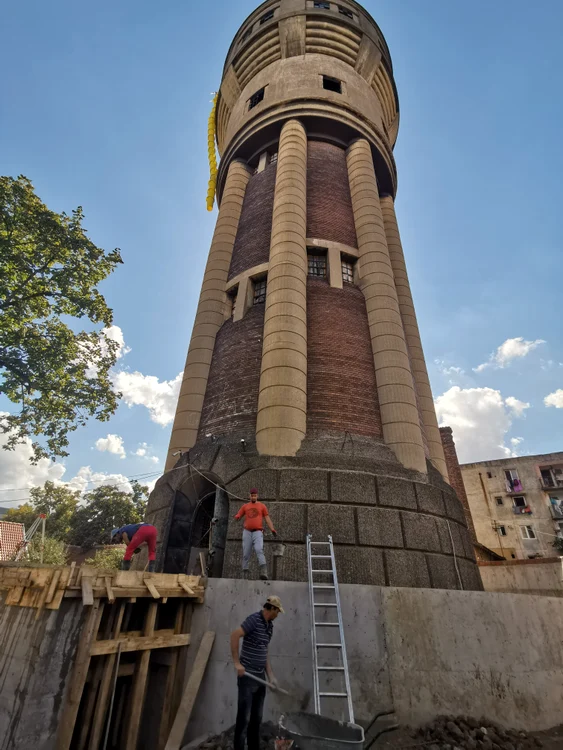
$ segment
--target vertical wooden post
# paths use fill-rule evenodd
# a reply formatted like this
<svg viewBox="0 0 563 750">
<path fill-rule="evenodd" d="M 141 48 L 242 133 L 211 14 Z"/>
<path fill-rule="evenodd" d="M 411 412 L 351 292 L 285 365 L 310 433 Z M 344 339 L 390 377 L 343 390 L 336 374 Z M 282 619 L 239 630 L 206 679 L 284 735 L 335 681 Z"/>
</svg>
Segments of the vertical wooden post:
<svg viewBox="0 0 563 750">
<path fill-rule="evenodd" d="M 91 660 L 90 652 L 92 644 L 96 637 L 103 612 L 103 606 L 97 598 L 87 615 L 85 624 L 81 634 L 67 696 L 67 701 L 61 717 L 56 743 L 56 750 L 69 750 L 80 704 Z"/>
<path fill-rule="evenodd" d="M 130 710 L 127 736 L 124 750 L 136 750 L 145 697 L 150 659 L 152 651 L 148 650 L 142 653 L 138 660 L 136 672 L 133 679 Z M 154 633 L 156 619 L 159 603 L 155 601 L 150 604 L 146 618 L 143 634 L 151 637 Z"/>
<path fill-rule="evenodd" d="M 164 750 L 165 745 L 169 734 L 171 722 L 173 700 L 180 649 L 176 647 L 171 654 L 171 662 L 168 670 L 159 734 L 158 750 Z M 175 621 L 174 634 L 181 634 L 183 631 L 184 609 L 182 600 L 180 598 L 177 602 L 177 611 Z"/>
</svg>

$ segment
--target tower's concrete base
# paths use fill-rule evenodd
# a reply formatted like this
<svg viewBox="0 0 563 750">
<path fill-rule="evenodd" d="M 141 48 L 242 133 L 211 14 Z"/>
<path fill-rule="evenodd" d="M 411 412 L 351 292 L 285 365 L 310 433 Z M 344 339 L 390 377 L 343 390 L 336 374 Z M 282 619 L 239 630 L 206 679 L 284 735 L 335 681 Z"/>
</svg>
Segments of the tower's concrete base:
<svg viewBox="0 0 563 750">
<path fill-rule="evenodd" d="M 253 486 L 259 489 L 260 499 L 267 504 L 275 527 L 287 546 L 283 557 L 272 557 L 273 540 L 267 531 L 265 548 L 271 577 L 275 580 L 305 581 L 307 577 L 305 538 L 309 531 L 317 541 L 332 535 L 336 547 L 339 576 L 342 583 L 421 588 L 483 590 L 462 506 L 453 490 L 429 463 L 427 475 L 405 469 L 386 446 L 374 440 L 358 437 L 325 435 L 306 439 L 295 458 L 259 456 L 252 444 L 203 440 L 181 458 L 176 468 L 162 476 L 151 495 L 147 520 L 159 528 L 159 566 L 166 572 L 188 572 L 197 558 L 193 550 L 214 513 L 213 481 L 226 489 L 222 511 L 225 515 L 222 537 L 220 527 L 214 531 L 222 560 L 212 575 L 241 578 L 241 523 L 232 520 Z M 253 559 L 251 577 L 258 578 L 257 564 Z M 203 497 L 208 510 L 198 515 Z"/>
<path fill-rule="evenodd" d="M 512 594 L 388 588 L 346 585 L 340 588 L 356 719 L 369 722 L 379 710 L 394 709 L 400 724 L 417 726 L 444 714 L 483 717 L 506 727 L 534 731 L 560 725 L 563 700 L 563 599 Z M 236 712 L 236 677 L 230 654 L 229 635 L 252 612 L 258 611 L 268 595 L 278 594 L 287 613 L 276 620 L 270 650 L 272 667 L 281 686 L 298 695 L 298 704 L 269 694 L 266 705 L 266 718 L 276 721 L 281 713 L 299 708 L 299 697 L 312 688 L 311 642 L 307 585 L 302 583 L 210 580 L 204 605 L 195 611 L 192 626 L 192 661 L 204 630 L 215 630 L 216 641 L 189 728 L 189 739 L 220 732 L 234 724 Z"/>
</svg>

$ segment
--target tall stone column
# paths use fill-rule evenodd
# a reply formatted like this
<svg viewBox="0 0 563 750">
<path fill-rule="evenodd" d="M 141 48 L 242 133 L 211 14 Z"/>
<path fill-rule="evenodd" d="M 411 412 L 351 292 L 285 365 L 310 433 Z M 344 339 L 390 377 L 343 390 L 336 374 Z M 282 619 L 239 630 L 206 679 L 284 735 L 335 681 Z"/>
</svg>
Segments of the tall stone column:
<svg viewBox="0 0 563 750">
<path fill-rule="evenodd" d="M 399 305 L 402 320 L 421 412 L 422 421 L 426 435 L 431 461 L 440 472 L 446 481 L 448 481 L 448 473 L 429 379 L 407 272 L 401 240 L 392 197 L 387 195 L 380 200 L 390 258 L 393 270 Z"/>
<path fill-rule="evenodd" d="M 274 204 L 266 303 L 263 348 L 256 433 L 258 451 L 263 455 L 295 456 L 306 433 L 307 375 L 307 327 L 306 304 L 307 264 L 306 237 L 306 194 L 307 138 L 305 129 L 299 121 L 291 120 L 283 126 L 280 139 Z"/>
<path fill-rule="evenodd" d="M 168 471 L 177 460 L 172 454 L 179 450 L 189 450 L 196 441 L 216 336 L 224 321 L 226 287 L 234 243 L 238 228 L 244 196 L 250 175 L 248 168 L 242 162 L 234 161 L 229 167 L 216 226 L 209 254 L 197 310 L 173 427 L 166 465 Z"/>
<path fill-rule="evenodd" d="M 385 231 L 370 144 L 363 138 L 350 145 L 347 157 L 353 210 L 357 234 L 360 259 L 361 288 L 365 295 L 381 413 L 384 438 L 387 445 L 393 449 L 399 460 L 405 467 L 426 473 L 426 462 L 414 384 Z"/>
</svg>

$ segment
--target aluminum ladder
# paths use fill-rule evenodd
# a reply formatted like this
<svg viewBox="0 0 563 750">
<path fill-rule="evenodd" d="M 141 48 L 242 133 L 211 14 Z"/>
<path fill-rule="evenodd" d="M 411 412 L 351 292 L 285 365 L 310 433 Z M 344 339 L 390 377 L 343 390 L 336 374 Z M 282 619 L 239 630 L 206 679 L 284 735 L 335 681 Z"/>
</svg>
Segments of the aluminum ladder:
<svg viewBox="0 0 563 750">
<path fill-rule="evenodd" d="M 307 554 L 313 660 L 313 676 L 315 713 L 321 715 L 322 699 L 346 700 L 349 723 L 354 724 L 354 715 L 340 601 L 335 557 L 332 536 L 328 536 L 328 541 L 314 542 L 310 533 L 307 537 Z M 332 672 L 343 677 L 344 686 L 343 691 L 330 692 L 321 687 L 321 676 L 330 677 Z M 338 638 L 332 638 L 328 634 L 337 630 Z M 325 610 L 326 614 L 320 615 L 319 610 Z M 336 613 L 336 620 L 329 613 Z M 321 653 L 324 658 L 319 659 Z"/>
</svg>

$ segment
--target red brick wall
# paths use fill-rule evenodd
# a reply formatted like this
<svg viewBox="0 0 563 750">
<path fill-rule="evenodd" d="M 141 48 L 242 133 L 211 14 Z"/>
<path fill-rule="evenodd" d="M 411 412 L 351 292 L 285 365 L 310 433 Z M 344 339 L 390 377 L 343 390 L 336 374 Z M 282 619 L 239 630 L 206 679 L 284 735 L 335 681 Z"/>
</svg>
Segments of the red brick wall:
<svg viewBox="0 0 563 750">
<path fill-rule="evenodd" d="M 309 278 L 307 287 L 308 329 L 308 408 L 307 431 L 337 432 L 342 433 L 346 431 L 355 434 L 382 438 L 382 431 L 365 300 L 361 291 L 356 286 L 348 285 L 343 289 L 331 288 L 326 281 Z"/>
<path fill-rule="evenodd" d="M 217 335 L 202 413 L 198 439 L 209 434 L 254 439 L 255 432 L 261 362 L 265 304 L 253 306 L 241 321 L 234 323 L 231 319 L 225 322 Z"/>
<path fill-rule="evenodd" d="M 307 237 L 328 240 L 342 243 L 357 249 L 357 242 L 346 161 L 346 153 L 344 149 L 321 141 L 308 141 L 307 193 Z"/>
<path fill-rule="evenodd" d="M 465 513 L 468 529 L 471 535 L 473 542 L 476 543 L 477 539 L 475 529 L 466 492 L 455 445 L 452 429 L 449 427 L 440 427 L 440 432 L 445 455 L 446 465 L 450 482 L 463 506 Z"/>
<path fill-rule="evenodd" d="M 229 280 L 252 267 L 269 261 L 269 257 L 272 223 L 273 205 L 277 164 L 271 164 L 262 172 L 255 175 L 250 178 L 245 195 L 237 235 L 235 241 L 229 275 Z"/>
</svg>

